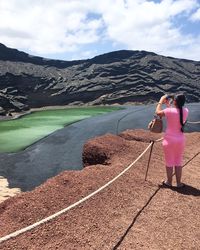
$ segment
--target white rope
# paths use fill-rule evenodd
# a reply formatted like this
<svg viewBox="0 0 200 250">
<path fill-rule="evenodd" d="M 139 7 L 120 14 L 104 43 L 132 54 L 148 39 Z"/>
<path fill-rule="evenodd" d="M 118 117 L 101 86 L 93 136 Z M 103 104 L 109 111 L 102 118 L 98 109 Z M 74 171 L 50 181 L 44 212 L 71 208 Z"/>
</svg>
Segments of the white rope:
<svg viewBox="0 0 200 250">
<path fill-rule="evenodd" d="M 191 124 L 200 124 L 200 121 L 187 121 L 186 124 L 188 123 Z"/>
<path fill-rule="evenodd" d="M 125 169 L 119 174 L 118 175 L 103 186 L 98 189 L 82 199 L 64 209 L 54 214 L 39 221 L 31 225 L 16 231 L 12 233 L 1 238 L 0 239 L 0 243 L 1 243 L 10 239 L 18 236 L 21 234 L 31 230 L 36 227 L 55 218 L 64 213 L 77 206 L 90 198 L 101 191 L 107 187 L 111 184 L 126 172 L 144 155 L 151 146 L 153 142 L 151 142 L 145 150 L 139 155 L 137 159 L 133 162 Z"/>
<path fill-rule="evenodd" d="M 155 142 L 159 142 L 163 140 L 165 138 L 161 137 L 163 138 L 160 138 L 154 141 Z"/>
</svg>

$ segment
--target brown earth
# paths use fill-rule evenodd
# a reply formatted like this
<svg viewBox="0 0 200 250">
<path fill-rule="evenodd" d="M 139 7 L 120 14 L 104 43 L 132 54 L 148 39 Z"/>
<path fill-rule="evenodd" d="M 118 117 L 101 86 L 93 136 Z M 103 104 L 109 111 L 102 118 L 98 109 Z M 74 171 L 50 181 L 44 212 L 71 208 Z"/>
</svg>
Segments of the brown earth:
<svg viewBox="0 0 200 250">
<path fill-rule="evenodd" d="M 186 188 L 180 189 L 174 188 L 170 189 L 164 188 L 158 185 L 165 176 L 165 172 L 161 142 L 157 142 L 154 146 L 151 162 L 148 174 L 147 181 L 144 181 L 149 151 L 130 169 L 122 176 L 109 186 L 85 202 L 54 219 L 28 232 L 0 244 L 0 249 L 64 249 L 96 249 L 102 250 L 111 249 L 149 249 L 153 250 L 172 249 L 199 249 L 200 243 L 200 206 L 199 155 L 185 166 L 183 172 L 183 180 L 186 184 Z M 157 139 L 162 136 L 141 130 L 128 130 L 118 136 L 109 134 L 92 139 L 85 144 L 83 155 L 84 164 L 88 166 L 80 171 L 66 171 L 48 181 L 31 192 L 22 193 L 1 203 L 0 208 L 0 237 L 32 224 L 63 209 L 96 190 L 117 175 L 139 156 L 149 144 L 150 139 Z M 187 163 L 200 149 L 200 133 L 186 134 L 187 143 L 184 162 Z"/>
</svg>

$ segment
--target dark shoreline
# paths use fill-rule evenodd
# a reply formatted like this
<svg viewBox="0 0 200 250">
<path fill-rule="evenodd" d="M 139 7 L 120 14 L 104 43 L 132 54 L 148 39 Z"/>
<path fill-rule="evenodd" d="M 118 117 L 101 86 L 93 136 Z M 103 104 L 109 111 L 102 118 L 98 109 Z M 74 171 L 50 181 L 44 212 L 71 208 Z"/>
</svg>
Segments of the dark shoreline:
<svg viewBox="0 0 200 250">
<path fill-rule="evenodd" d="M 12 115 L 11 116 L 7 115 L 4 116 L 0 115 L 0 121 L 5 121 L 14 120 L 26 115 L 30 114 L 33 112 L 41 111 L 46 110 L 53 110 L 60 109 L 73 108 L 90 107 L 118 107 L 135 106 L 144 106 L 142 105 L 149 106 L 156 105 L 157 102 L 151 103 L 141 103 L 135 102 L 137 103 L 120 104 L 116 104 L 108 105 L 109 104 L 101 105 L 74 105 L 50 106 L 45 106 L 37 108 L 31 108 L 30 110 L 23 112 L 18 112 L 12 113 Z M 188 105 L 197 105 L 200 103 L 198 102 L 194 102 L 192 103 L 186 103 L 186 107 Z"/>
</svg>

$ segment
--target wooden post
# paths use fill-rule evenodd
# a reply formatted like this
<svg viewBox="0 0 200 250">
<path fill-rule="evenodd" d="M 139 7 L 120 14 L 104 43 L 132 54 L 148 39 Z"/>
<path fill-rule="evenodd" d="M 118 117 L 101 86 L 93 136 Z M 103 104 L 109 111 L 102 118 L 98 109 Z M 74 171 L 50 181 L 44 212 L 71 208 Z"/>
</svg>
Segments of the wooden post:
<svg viewBox="0 0 200 250">
<path fill-rule="evenodd" d="M 154 141 L 153 141 L 151 146 L 150 151 L 148 162 L 146 171 L 145 176 L 145 181 L 146 181 L 149 168 L 151 157 L 154 144 Z"/>
</svg>

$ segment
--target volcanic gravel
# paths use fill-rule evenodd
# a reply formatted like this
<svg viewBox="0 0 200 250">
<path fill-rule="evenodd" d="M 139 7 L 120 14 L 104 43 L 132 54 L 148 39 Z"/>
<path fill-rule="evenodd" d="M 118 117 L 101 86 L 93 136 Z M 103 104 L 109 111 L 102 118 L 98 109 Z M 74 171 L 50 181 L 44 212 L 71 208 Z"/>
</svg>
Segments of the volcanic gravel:
<svg viewBox="0 0 200 250">
<path fill-rule="evenodd" d="M 199 249 L 200 243 L 200 203 L 199 199 L 200 193 L 199 169 L 200 155 L 198 155 L 183 168 L 183 180 L 186 184 L 186 188 L 180 189 L 175 188 L 169 189 L 159 185 L 165 177 L 165 169 L 161 142 L 156 142 L 154 146 L 146 182 L 144 179 L 149 155 L 149 151 L 121 177 L 103 190 L 83 203 L 54 219 L 18 236 L 0 244 L 0 249 L 12 250 L 23 249 L 87 249 L 103 250 L 108 249 L 159 249 Z M 150 140 L 155 140 L 161 137 L 161 134 L 153 134 L 148 131 L 140 130 L 128 130 L 119 135 L 107 134 L 90 140 L 84 145 L 83 160 L 86 167 L 80 171 L 65 171 L 36 188 L 32 191 L 19 194 L 5 201 L 0 204 L 0 237 L 1 237 L 32 224 L 65 208 L 93 192 L 116 176 L 138 157 L 149 144 Z M 185 134 L 187 141 L 184 162 L 187 163 L 193 156 L 199 152 L 200 144 L 200 133 Z"/>
</svg>

